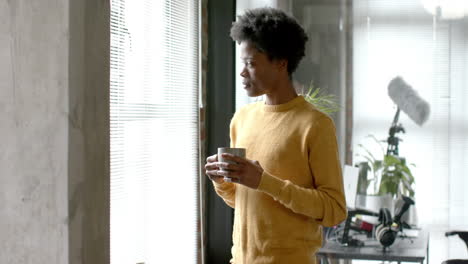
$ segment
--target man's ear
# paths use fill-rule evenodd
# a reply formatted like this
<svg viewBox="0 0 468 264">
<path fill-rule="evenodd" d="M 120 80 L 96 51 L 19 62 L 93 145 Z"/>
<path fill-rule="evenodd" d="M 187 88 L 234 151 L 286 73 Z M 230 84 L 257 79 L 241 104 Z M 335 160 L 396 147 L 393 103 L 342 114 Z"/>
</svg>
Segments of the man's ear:
<svg viewBox="0 0 468 264">
<path fill-rule="evenodd" d="M 285 59 L 278 59 L 277 62 L 278 69 L 279 69 L 283 70 L 287 72 L 288 66 L 288 61 Z"/>
</svg>

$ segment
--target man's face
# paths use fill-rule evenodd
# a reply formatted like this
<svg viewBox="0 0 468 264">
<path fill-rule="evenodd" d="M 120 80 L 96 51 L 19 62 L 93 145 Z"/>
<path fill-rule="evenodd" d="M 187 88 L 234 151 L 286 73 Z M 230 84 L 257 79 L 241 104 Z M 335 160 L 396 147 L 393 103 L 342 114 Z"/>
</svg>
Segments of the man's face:
<svg viewBox="0 0 468 264">
<path fill-rule="evenodd" d="M 243 63 L 243 67 L 240 74 L 243 78 L 242 81 L 244 88 L 247 92 L 248 96 L 253 97 L 269 94 L 276 89 L 277 80 L 279 75 L 280 65 L 278 61 L 274 60 L 271 61 L 266 54 L 259 51 L 248 41 L 243 41 L 240 45 L 240 51 L 241 55 L 240 57 Z"/>
</svg>

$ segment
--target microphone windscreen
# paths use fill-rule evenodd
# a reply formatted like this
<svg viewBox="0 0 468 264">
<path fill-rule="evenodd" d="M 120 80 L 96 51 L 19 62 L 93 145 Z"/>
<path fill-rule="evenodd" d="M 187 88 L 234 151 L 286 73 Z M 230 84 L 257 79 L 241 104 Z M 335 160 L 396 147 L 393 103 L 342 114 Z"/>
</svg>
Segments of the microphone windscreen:
<svg viewBox="0 0 468 264">
<path fill-rule="evenodd" d="M 388 94 L 395 104 L 404 112 L 416 123 L 420 126 L 427 121 L 429 116 L 430 110 L 430 106 L 424 99 L 419 96 L 417 92 L 400 77 L 398 76 L 391 80 L 388 86 Z"/>
</svg>

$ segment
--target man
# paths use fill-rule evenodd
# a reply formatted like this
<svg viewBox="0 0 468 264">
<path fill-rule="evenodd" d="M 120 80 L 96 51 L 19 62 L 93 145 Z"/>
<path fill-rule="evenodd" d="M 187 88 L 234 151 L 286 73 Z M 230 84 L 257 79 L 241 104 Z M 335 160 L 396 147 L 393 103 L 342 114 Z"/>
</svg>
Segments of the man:
<svg viewBox="0 0 468 264">
<path fill-rule="evenodd" d="M 217 155 L 209 156 L 205 166 L 206 174 L 213 182 L 216 192 L 227 204 L 235 209 L 235 216 L 233 232 L 232 264 L 282 264 L 286 263 L 299 264 L 315 263 L 315 255 L 322 242 L 321 226 L 334 226 L 346 218 L 346 207 L 334 125 L 332 120 L 306 101 L 302 96 L 298 96 L 292 84 L 291 76 L 304 55 L 305 44 L 307 37 L 302 28 L 295 19 L 278 10 L 270 8 L 262 8 L 248 11 L 234 22 L 231 29 L 231 37 L 240 44 L 241 52 L 240 57 L 244 64 L 241 74 L 245 90 L 250 97 L 265 95 L 266 100 L 248 105 L 239 110 L 232 119 L 230 129 L 231 147 L 247 148 L 247 159 L 226 154 L 222 157 L 237 163 L 219 162 Z M 233 179 L 229 182 L 223 180 L 224 176 Z"/>
</svg>

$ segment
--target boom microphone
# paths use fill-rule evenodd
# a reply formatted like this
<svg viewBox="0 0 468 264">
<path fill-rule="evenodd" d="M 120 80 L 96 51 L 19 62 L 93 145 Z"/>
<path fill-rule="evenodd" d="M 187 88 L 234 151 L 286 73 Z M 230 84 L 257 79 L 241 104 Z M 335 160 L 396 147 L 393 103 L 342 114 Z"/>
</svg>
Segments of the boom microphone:
<svg viewBox="0 0 468 264">
<path fill-rule="evenodd" d="M 429 116 L 430 111 L 430 107 L 428 103 L 418 95 L 418 93 L 400 77 L 398 76 L 391 80 L 388 86 L 388 94 L 395 104 L 404 112 L 416 123 L 420 126 L 426 122 Z"/>
</svg>

